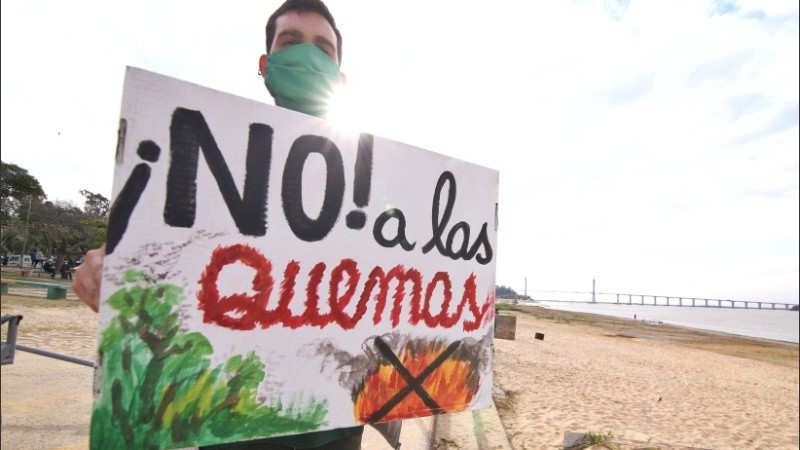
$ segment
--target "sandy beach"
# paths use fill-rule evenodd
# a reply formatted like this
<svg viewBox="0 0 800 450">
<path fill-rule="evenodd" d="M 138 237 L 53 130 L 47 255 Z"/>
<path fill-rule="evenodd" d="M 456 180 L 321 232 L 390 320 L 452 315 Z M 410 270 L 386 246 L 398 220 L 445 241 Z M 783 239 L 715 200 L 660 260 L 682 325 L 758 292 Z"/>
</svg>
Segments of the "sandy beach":
<svg viewBox="0 0 800 450">
<path fill-rule="evenodd" d="M 568 313 L 538 308 L 514 307 L 515 311 L 503 312 L 517 315 L 516 340 L 495 340 L 494 377 L 508 394 L 508 400 L 497 404 L 514 448 L 540 449 L 559 447 L 565 431 L 611 434 L 631 443 L 627 448 L 798 449 L 798 345 L 746 338 L 585 314 Z M 533 339 L 536 332 L 544 334 L 544 340 Z"/>
<path fill-rule="evenodd" d="M 798 449 L 798 346 L 619 319 L 534 308 L 515 307 L 511 312 L 501 305 L 501 313 L 517 315 L 516 340 L 495 340 L 495 380 L 507 395 L 497 398 L 497 405 L 514 449 L 560 449 L 565 431 L 611 434 L 620 448 Z M 93 369 L 18 351 L 14 364 L 2 366 L 2 449 L 87 449 Z M 21 344 L 94 360 L 96 325 L 94 314 L 76 300 L 51 301 L 5 294 L 2 298 L 2 314 L 23 314 L 17 341 Z M 536 332 L 545 334 L 543 340 L 533 339 Z"/>
</svg>

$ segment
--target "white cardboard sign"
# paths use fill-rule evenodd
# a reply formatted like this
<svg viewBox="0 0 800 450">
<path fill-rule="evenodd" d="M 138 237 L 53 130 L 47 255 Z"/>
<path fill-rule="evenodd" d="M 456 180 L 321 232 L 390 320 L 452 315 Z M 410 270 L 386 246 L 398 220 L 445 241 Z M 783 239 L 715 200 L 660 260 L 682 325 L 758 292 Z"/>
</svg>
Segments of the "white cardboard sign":
<svg viewBox="0 0 800 450">
<path fill-rule="evenodd" d="M 491 345 L 493 333 L 498 172 L 376 136 L 349 134 L 320 119 L 129 67 L 126 75 L 101 295 L 98 368 L 91 434 L 91 448 L 187 447 L 323 430 L 487 407 L 491 401 Z"/>
</svg>

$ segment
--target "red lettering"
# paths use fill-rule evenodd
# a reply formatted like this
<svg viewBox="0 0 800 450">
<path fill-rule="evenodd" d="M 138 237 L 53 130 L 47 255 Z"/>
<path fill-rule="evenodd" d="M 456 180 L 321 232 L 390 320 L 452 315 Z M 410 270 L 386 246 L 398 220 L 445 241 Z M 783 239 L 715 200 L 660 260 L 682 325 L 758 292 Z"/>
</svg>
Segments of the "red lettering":
<svg viewBox="0 0 800 450">
<path fill-rule="evenodd" d="M 434 277 L 428 285 L 426 289 L 425 301 L 422 311 L 422 315 L 425 322 L 429 327 L 433 328 L 441 324 L 446 328 L 452 327 L 457 319 L 447 326 L 442 323 L 443 319 L 447 319 L 447 311 L 452 297 L 451 282 L 447 273 L 443 272 L 437 272 Z M 436 287 L 441 282 L 443 285 L 443 301 L 440 314 L 433 316 L 430 310 L 430 304 L 431 298 Z"/>
<path fill-rule="evenodd" d="M 338 266 L 334 268 L 331 274 L 329 304 L 331 308 L 331 314 L 340 326 L 344 329 L 352 329 L 366 312 L 366 307 L 367 299 L 362 297 L 357 305 L 356 310 L 352 316 L 348 316 L 344 310 L 348 305 L 356 290 L 358 281 L 360 277 L 360 273 L 357 269 L 357 263 L 351 259 L 343 259 Z M 340 298 L 338 294 L 339 286 L 342 280 L 344 272 L 348 275 L 346 291 Z"/>
<path fill-rule="evenodd" d="M 402 306 L 402 302 L 405 297 L 405 286 L 408 281 L 413 282 L 413 288 L 411 294 L 410 324 L 416 325 L 420 318 L 420 304 L 422 281 L 422 275 L 415 269 L 404 270 L 403 266 L 399 265 L 390 271 L 386 279 L 386 288 L 388 289 L 389 280 L 396 279 L 398 283 L 397 287 L 395 291 L 393 307 L 391 315 L 391 321 L 392 327 L 397 327 L 399 323 Z"/>
<path fill-rule="evenodd" d="M 270 261 L 254 248 L 243 244 L 237 244 L 227 247 L 217 247 L 212 253 L 210 261 L 203 272 L 199 281 L 201 286 L 197 295 L 200 309 L 204 311 L 204 322 L 217 324 L 229 328 L 241 330 L 249 330 L 255 328 L 256 323 L 261 321 L 273 287 L 273 280 L 271 276 L 272 267 Z M 221 297 L 217 285 L 219 275 L 223 267 L 237 262 L 253 268 L 256 272 L 252 282 L 252 288 L 256 293 L 252 297 L 241 293 Z"/>
<path fill-rule="evenodd" d="M 480 327 L 483 317 L 494 303 L 493 301 L 488 301 L 480 308 L 478 307 L 476 299 L 476 291 L 477 287 L 475 281 L 475 275 L 471 274 L 465 282 L 464 285 L 464 293 L 462 299 L 462 306 L 465 301 L 469 301 L 469 308 L 471 313 L 473 314 L 474 320 L 470 321 L 465 321 L 463 326 L 465 331 L 474 331 Z"/>
<path fill-rule="evenodd" d="M 310 273 L 310 278 L 309 283 L 306 288 L 306 299 L 305 304 L 306 308 L 302 317 L 304 324 L 316 326 L 323 328 L 334 320 L 332 314 L 321 314 L 319 308 L 319 298 L 318 289 L 323 276 L 326 265 L 320 262 L 314 266 Z"/>
<path fill-rule="evenodd" d="M 212 252 L 211 259 L 200 277 L 200 289 L 197 295 L 199 307 L 204 313 L 204 321 L 232 329 L 249 330 L 259 326 L 264 329 L 276 324 L 293 329 L 303 326 L 325 327 L 334 322 L 345 330 L 353 329 L 365 315 L 373 294 L 375 309 L 372 323 L 378 325 L 382 320 L 391 283 L 396 282 L 389 320 L 392 328 L 399 326 L 404 301 L 409 297 L 409 324 L 416 327 L 421 319 L 428 328 L 451 328 L 460 321 L 466 304 L 472 317 L 462 323 L 464 331 L 473 331 L 490 323 L 494 298 L 490 292 L 484 304 L 479 306 L 476 299 L 476 276 L 472 273 L 464 283 L 462 299 L 454 311 L 450 313 L 452 298 L 452 283 L 448 272 L 437 272 L 426 287 L 424 304 L 422 304 L 422 275 L 418 270 L 397 265 L 386 273 L 381 267 L 375 266 L 367 277 L 352 315 L 346 311 L 357 292 L 361 276 L 356 260 L 345 258 L 331 270 L 327 293 L 330 312 L 322 313 L 319 307 L 320 298 L 319 289 L 326 271 L 326 264 L 321 262 L 312 267 L 305 290 L 304 312 L 295 316 L 290 307 L 296 292 L 297 277 L 301 269 L 300 263 L 293 260 L 285 266 L 277 306 L 272 310 L 267 309 L 274 282 L 271 273 L 273 264 L 257 250 L 242 243 L 226 247 L 219 247 Z M 226 265 L 240 263 L 254 269 L 256 273 L 252 281 L 253 295 L 238 293 L 227 296 L 220 296 L 217 285 L 220 272 Z M 431 310 L 431 304 L 440 284 L 442 293 L 441 310 L 434 314 Z M 412 286 L 407 296 L 406 285 L 410 282 Z"/>
<path fill-rule="evenodd" d="M 376 297 L 376 305 L 372 323 L 377 324 L 381 321 L 391 281 L 396 281 L 397 283 L 393 297 L 393 306 L 390 315 L 390 320 L 393 327 L 399 326 L 402 302 L 405 297 L 405 291 L 406 283 L 413 282 L 413 287 L 411 291 L 411 307 L 409 324 L 416 325 L 420 319 L 420 307 L 422 280 L 421 274 L 414 268 L 407 270 L 401 265 L 397 265 L 386 274 L 381 267 L 375 267 L 369 276 L 361 298 L 368 298 L 377 283 L 379 290 Z"/>
<path fill-rule="evenodd" d="M 300 264 L 293 260 L 288 263 L 284 272 L 284 278 L 281 285 L 280 297 L 276 311 L 281 320 L 285 326 L 290 328 L 295 329 L 303 325 L 303 317 L 294 315 L 290 309 L 289 305 L 294 296 L 294 289 L 296 282 L 296 278 L 300 270 Z"/>
</svg>

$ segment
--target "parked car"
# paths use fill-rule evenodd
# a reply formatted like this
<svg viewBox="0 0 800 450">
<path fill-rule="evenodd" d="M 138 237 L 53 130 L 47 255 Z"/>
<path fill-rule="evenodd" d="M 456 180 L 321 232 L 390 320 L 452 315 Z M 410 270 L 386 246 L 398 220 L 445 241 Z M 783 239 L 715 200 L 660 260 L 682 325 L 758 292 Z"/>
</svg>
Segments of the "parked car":
<svg viewBox="0 0 800 450">
<path fill-rule="evenodd" d="M 29 268 L 32 266 L 32 261 L 30 255 L 22 255 L 22 259 L 20 255 L 11 255 L 7 265 L 12 267 Z"/>
</svg>

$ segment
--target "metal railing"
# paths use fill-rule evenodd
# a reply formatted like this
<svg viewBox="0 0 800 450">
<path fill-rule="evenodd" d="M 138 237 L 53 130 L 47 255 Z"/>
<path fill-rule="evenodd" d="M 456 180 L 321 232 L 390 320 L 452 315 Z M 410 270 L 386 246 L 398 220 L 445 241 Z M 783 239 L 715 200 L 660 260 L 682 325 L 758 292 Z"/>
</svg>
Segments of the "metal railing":
<svg viewBox="0 0 800 450">
<path fill-rule="evenodd" d="M 0 340 L 0 365 L 13 364 L 16 349 L 22 351 L 69 362 L 89 367 L 96 367 L 95 362 L 89 360 L 23 345 L 17 343 L 17 332 L 18 326 L 23 317 L 20 315 L 4 315 L 0 320 L 0 325 L 8 323 L 8 330 L 6 336 L 6 340 Z"/>
</svg>

